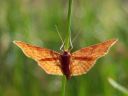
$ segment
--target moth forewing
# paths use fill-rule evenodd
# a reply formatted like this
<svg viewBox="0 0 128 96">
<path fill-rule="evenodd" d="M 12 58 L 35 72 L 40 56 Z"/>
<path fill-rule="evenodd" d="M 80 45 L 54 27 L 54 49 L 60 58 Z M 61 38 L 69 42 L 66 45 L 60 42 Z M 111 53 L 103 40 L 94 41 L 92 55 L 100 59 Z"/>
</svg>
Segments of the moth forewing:
<svg viewBox="0 0 128 96">
<path fill-rule="evenodd" d="M 14 45 L 15 43 L 20 49 L 21 47 L 21 49 L 26 56 L 31 58 L 35 60 L 37 63 L 38 61 L 39 66 L 44 69 L 45 72 L 49 74 L 56 75 L 61 75 L 63 74 L 61 69 L 61 65 L 59 61 L 59 57 L 60 55 L 59 53 L 46 48 L 43 48 L 31 45 L 21 41 L 14 41 Z"/>
<path fill-rule="evenodd" d="M 115 44 L 117 41 L 117 39 L 114 39 L 106 41 L 105 42 L 94 45 L 87 47 L 81 49 L 71 54 L 72 58 L 72 63 L 70 64 L 71 74 L 72 76 L 81 75 L 87 73 L 92 67 L 95 63 L 97 59 L 103 56 L 108 53 L 109 50 L 111 46 Z"/>
</svg>

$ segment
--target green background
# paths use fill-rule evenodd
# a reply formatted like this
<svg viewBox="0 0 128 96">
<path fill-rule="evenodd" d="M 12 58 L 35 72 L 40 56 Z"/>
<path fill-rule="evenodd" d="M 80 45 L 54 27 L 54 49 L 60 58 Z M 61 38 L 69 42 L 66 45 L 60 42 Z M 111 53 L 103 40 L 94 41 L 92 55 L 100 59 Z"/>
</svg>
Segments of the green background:
<svg viewBox="0 0 128 96">
<path fill-rule="evenodd" d="M 0 96 L 60 96 L 61 90 L 62 77 L 58 76 L 47 75 L 37 64 L 34 60 L 28 58 L 23 54 L 21 50 L 12 43 L 13 40 L 17 40 L 24 41 L 29 43 L 47 48 L 58 51 L 61 43 L 56 31 L 55 26 L 56 24 L 63 38 L 66 36 L 65 31 L 67 12 L 67 4 L 68 0 L 0 0 Z M 73 51 L 77 50 L 83 47 L 98 43 L 112 38 L 118 38 L 119 41 L 112 47 L 109 53 L 104 57 L 98 60 L 95 66 L 85 75 L 80 76 L 76 77 L 72 77 L 67 83 L 66 92 L 66 96 L 128 96 L 115 89 L 109 84 L 108 80 L 109 76 L 127 88 L 128 88 L 128 26 L 128 0 L 73 0 L 72 20 L 71 24 L 72 38 L 74 38 L 78 33 L 79 35 L 73 43 L 74 47 Z"/>
</svg>

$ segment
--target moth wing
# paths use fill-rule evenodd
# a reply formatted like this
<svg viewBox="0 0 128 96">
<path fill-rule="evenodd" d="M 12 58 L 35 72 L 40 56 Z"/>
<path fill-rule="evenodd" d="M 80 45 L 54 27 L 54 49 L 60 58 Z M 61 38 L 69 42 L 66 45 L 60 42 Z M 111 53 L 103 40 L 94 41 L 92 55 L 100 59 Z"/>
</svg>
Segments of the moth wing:
<svg viewBox="0 0 128 96">
<path fill-rule="evenodd" d="M 84 74 L 88 72 L 92 67 L 95 63 L 97 59 L 105 55 L 105 53 L 106 55 L 111 46 L 115 44 L 117 40 L 113 39 L 111 40 L 105 41 L 105 42 L 94 45 L 84 48 L 81 49 L 71 54 L 71 65 L 70 63 L 71 76 L 75 76 Z"/>
<path fill-rule="evenodd" d="M 46 48 L 42 48 L 28 44 L 24 42 L 20 41 L 14 41 L 14 45 L 15 43 L 20 49 L 21 47 L 21 49 L 26 56 L 31 58 L 38 62 L 38 65 L 42 68 L 43 68 L 46 73 L 56 75 L 63 75 L 61 69 L 61 65 L 59 59 L 60 54 L 59 53 Z"/>
</svg>

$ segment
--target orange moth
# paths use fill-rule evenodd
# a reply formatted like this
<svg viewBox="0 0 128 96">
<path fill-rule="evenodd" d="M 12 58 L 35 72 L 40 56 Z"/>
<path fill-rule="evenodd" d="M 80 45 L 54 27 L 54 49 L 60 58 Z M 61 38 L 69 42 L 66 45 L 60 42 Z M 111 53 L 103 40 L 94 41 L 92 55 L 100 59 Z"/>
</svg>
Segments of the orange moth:
<svg viewBox="0 0 128 96">
<path fill-rule="evenodd" d="M 68 79 L 72 76 L 76 76 L 80 75 L 85 74 L 91 69 L 94 64 L 95 64 L 96 60 L 105 55 L 109 52 L 108 51 L 112 45 L 113 45 L 118 41 L 115 39 L 110 39 L 112 40 L 108 40 L 102 43 L 101 43 L 87 47 L 81 49 L 72 53 L 69 52 L 71 51 L 65 50 L 64 49 L 62 53 L 59 53 L 55 51 L 45 48 L 43 48 L 28 44 L 24 42 L 20 41 L 14 41 L 15 44 L 19 47 L 20 47 L 23 52 L 26 56 L 31 58 L 35 60 L 38 64 L 46 73 L 54 75 L 65 75 L 67 78 Z"/>
</svg>

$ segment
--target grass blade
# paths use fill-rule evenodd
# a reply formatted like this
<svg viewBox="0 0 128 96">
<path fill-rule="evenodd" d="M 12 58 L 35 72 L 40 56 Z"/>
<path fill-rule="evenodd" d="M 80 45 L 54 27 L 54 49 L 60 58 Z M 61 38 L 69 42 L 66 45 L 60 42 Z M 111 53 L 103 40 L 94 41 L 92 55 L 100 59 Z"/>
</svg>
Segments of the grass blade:
<svg viewBox="0 0 128 96">
<path fill-rule="evenodd" d="M 111 78 L 108 79 L 108 80 L 111 85 L 116 89 L 123 93 L 128 95 L 128 89 L 127 89 L 121 85 L 116 82 L 116 81 Z"/>
</svg>

